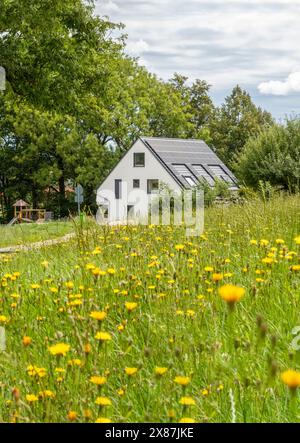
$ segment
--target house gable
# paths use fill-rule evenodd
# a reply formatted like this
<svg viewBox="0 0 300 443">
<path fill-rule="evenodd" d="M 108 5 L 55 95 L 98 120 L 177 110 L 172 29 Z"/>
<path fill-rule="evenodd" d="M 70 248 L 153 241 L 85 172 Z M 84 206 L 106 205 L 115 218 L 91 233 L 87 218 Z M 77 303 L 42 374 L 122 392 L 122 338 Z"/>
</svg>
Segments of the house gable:
<svg viewBox="0 0 300 443">
<path fill-rule="evenodd" d="M 139 188 L 147 192 L 147 181 L 156 179 L 165 184 L 173 190 L 180 190 L 181 186 L 180 184 L 164 164 L 158 159 L 153 151 L 140 139 L 126 152 L 126 153 L 104 181 L 98 189 L 98 194 L 107 190 L 115 190 L 115 180 L 122 180 L 122 182 L 127 183 L 127 189 L 129 194 L 134 188 L 133 180 L 139 180 L 140 187 Z M 134 154 L 144 153 L 145 159 L 145 167 L 134 167 Z"/>
</svg>

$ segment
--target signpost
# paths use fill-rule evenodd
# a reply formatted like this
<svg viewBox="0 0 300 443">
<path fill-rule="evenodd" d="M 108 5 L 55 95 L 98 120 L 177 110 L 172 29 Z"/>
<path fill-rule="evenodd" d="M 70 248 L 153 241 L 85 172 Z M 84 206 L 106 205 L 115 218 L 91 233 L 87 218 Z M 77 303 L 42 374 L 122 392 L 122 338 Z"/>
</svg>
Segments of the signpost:
<svg viewBox="0 0 300 443">
<path fill-rule="evenodd" d="M 84 197 L 83 194 L 84 190 L 82 186 L 79 183 L 75 189 L 75 201 L 78 205 L 78 212 L 79 218 L 81 215 L 81 205 L 84 201 Z"/>
</svg>

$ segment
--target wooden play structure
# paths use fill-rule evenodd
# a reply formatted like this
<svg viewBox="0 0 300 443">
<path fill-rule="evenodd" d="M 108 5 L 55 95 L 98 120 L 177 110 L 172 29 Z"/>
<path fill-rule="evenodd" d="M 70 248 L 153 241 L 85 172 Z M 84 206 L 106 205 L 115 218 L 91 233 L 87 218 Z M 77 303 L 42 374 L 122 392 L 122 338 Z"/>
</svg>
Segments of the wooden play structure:
<svg viewBox="0 0 300 443">
<path fill-rule="evenodd" d="M 42 209 L 31 209 L 30 205 L 26 202 L 23 200 L 19 200 L 15 202 L 13 206 L 14 210 L 14 218 L 10 221 L 9 225 L 13 225 L 17 223 L 41 223 L 45 221 L 46 221 L 46 210 Z"/>
</svg>

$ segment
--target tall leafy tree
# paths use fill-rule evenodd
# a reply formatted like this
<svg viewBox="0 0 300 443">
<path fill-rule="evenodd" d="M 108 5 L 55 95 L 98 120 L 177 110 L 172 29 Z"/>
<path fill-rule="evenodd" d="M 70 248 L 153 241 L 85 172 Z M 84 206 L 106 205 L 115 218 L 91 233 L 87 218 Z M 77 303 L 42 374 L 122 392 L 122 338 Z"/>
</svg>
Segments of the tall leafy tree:
<svg viewBox="0 0 300 443">
<path fill-rule="evenodd" d="M 283 125 L 274 125 L 266 130 L 261 132 L 258 136 L 250 138 L 247 142 L 237 162 L 236 168 L 239 178 L 247 184 L 255 188 L 262 182 L 269 182 L 271 185 L 280 187 L 286 190 L 295 191 L 299 192 L 300 186 L 300 119 L 293 119 L 288 121 Z"/>
<path fill-rule="evenodd" d="M 227 165 L 232 166 L 235 160 L 245 145 L 249 138 L 258 134 L 262 128 L 270 126 L 274 123 L 271 114 L 256 106 L 253 102 L 250 95 L 239 86 L 235 86 L 230 96 L 226 97 L 225 102 L 221 107 L 217 109 L 215 116 L 211 121 L 210 127 L 211 131 L 212 142 L 218 154 Z"/>
</svg>

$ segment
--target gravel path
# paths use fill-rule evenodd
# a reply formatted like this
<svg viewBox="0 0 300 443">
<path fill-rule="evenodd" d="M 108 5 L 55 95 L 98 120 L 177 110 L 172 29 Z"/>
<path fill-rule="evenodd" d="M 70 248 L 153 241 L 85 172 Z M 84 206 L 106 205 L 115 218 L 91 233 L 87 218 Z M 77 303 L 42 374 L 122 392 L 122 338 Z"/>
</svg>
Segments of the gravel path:
<svg viewBox="0 0 300 443">
<path fill-rule="evenodd" d="M 13 246 L 2 248 L 0 248 L 0 254 L 5 254 L 18 252 L 23 251 L 28 251 L 43 248 L 41 247 L 46 247 L 66 242 L 73 238 L 75 235 L 75 233 L 71 233 L 56 239 L 47 240 L 33 243 L 26 245 L 21 245 Z"/>
</svg>

